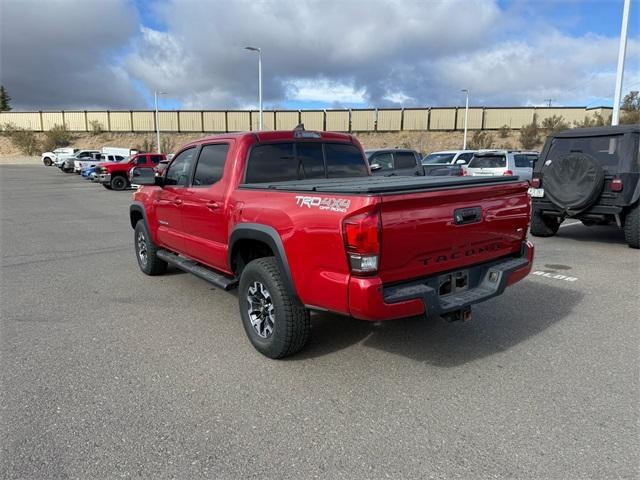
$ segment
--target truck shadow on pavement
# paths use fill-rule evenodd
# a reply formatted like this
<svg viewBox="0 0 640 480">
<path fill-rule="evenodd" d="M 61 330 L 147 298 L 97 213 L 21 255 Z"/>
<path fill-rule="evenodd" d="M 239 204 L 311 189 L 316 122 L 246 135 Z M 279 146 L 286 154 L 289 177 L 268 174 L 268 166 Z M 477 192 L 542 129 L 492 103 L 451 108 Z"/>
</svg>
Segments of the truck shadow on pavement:
<svg viewBox="0 0 640 480">
<path fill-rule="evenodd" d="M 357 320 L 326 313 L 319 313 L 312 316 L 312 336 L 309 343 L 301 353 L 290 359 L 295 361 L 327 355 L 359 343 L 368 347 L 441 367 L 454 367 L 504 351 L 540 333 L 569 315 L 585 294 L 580 292 L 534 281 L 526 280 L 509 289 L 501 296 L 473 307 L 474 318 L 468 322 L 447 323 L 440 318 L 427 318 L 419 317 L 375 323 Z"/>
<path fill-rule="evenodd" d="M 623 230 L 614 225 L 596 226 L 596 225 L 588 227 L 578 223 L 576 224 L 563 226 L 553 238 L 570 240 L 595 243 L 605 243 L 626 245 L 626 243 Z"/>
</svg>

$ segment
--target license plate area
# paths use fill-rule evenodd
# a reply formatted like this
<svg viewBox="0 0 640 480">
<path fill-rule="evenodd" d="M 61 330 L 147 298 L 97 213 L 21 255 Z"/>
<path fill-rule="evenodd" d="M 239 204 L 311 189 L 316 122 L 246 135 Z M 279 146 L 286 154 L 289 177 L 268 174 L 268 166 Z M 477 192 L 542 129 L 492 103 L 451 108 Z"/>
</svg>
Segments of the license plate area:
<svg viewBox="0 0 640 480">
<path fill-rule="evenodd" d="M 542 188 L 530 188 L 529 187 L 528 192 L 531 197 L 540 198 L 544 197 L 544 189 Z"/>
<path fill-rule="evenodd" d="M 439 276 L 438 291 L 439 296 L 447 296 L 467 290 L 469 287 L 469 270 L 462 270 Z"/>
</svg>

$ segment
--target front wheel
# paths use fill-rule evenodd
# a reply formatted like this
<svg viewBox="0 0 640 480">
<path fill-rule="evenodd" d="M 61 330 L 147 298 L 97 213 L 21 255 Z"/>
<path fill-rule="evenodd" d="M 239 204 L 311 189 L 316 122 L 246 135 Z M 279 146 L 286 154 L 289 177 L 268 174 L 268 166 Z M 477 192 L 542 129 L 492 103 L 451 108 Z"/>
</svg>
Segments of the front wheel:
<svg viewBox="0 0 640 480">
<path fill-rule="evenodd" d="M 542 215 L 541 211 L 534 209 L 532 215 L 530 231 L 532 235 L 540 237 L 549 237 L 555 235 L 559 229 L 560 223 L 556 217 L 550 217 Z"/>
<path fill-rule="evenodd" d="M 115 176 L 111 179 L 110 185 L 112 189 L 117 191 L 121 191 L 127 188 L 128 186 L 128 181 L 125 177 L 119 175 Z"/>
<path fill-rule="evenodd" d="M 157 256 L 157 247 L 151 238 L 144 220 L 139 220 L 134 230 L 134 243 L 137 261 L 142 272 L 150 276 L 159 275 L 165 272 L 168 264 Z"/>
<path fill-rule="evenodd" d="M 640 203 L 638 203 L 632 207 L 625 216 L 623 230 L 624 230 L 625 240 L 631 248 L 640 249 Z"/>
<path fill-rule="evenodd" d="M 274 257 L 265 257 L 251 261 L 244 269 L 240 278 L 238 297 L 242 322 L 246 333 L 253 346 L 262 354 L 273 359 L 282 358 L 294 354 L 302 349 L 309 338 L 311 326 L 309 312 L 291 292 L 285 287 L 279 267 Z"/>
<path fill-rule="evenodd" d="M 44 165 L 47 166 L 51 166 L 53 163 L 50 157 L 45 157 L 43 160 Z"/>
</svg>

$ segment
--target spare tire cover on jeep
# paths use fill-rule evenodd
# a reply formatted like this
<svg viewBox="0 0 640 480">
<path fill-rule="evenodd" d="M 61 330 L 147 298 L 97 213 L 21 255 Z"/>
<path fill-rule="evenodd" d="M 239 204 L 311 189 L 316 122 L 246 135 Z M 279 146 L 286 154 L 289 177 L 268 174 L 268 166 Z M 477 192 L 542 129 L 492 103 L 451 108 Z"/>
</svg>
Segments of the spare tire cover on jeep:
<svg viewBox="0 0 640 480">
<path fill-rule="evenodd" d="M 598 163 L 590 155 L 575 152 L 565 155 L 554 161 L 545 168 L 543 180 L 545 195 L 553 203 L 561 209 L 563 213 L 570 215 L 578 213 L 586 209 L 594 203 L 601 193 L 604 182 L 604 172 Z"/>
</svg>

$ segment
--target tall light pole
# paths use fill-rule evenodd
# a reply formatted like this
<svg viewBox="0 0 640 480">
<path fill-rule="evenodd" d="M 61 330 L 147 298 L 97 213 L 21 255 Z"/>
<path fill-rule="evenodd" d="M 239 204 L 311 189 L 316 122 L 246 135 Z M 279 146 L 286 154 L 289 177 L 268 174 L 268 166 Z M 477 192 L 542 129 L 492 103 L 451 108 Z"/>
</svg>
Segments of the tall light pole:
<svg viewBox="0 0 640 480">
<path fill-rule="evenodd" d="M 469 91 L 468 89 L 464 89 L 460 91 L 466 94 L 465 114 L 464 127 L 463 151 L 464 150 L 466 150 L 467 144 L 467 130 L 468 120 L 469 98 Z"/>
<path fill-rule="evenodd" d="M 620 106 L 621 100 L 623 78 L 628 32 L 628 23 L 630 7 L 630 0 L 625 0 L 623 9 L 623 13 L 618 58 L 616 81 L 612 117 L 612 126 L 618 125 L 619 121 Z"/>
<path fill-rule="evenodd" d="M 245 49 L 251 51 L 258 52 L 258 73 L 259 95 L 259 130 L 263 130 L 263 113 L 262 90 L 262 62 L 261 49 L 257 47 L 249 46 L 245 47 Z"/>
<path fill-rule="evenodd" d="M 160 135 L 159 117 L 158 110 L 158 95 L 166 95 L 166 92 L 154 91 L 155 116 L 156 135 L 157 147 L 157 152 L 161 154 Z"/>
</svg>

